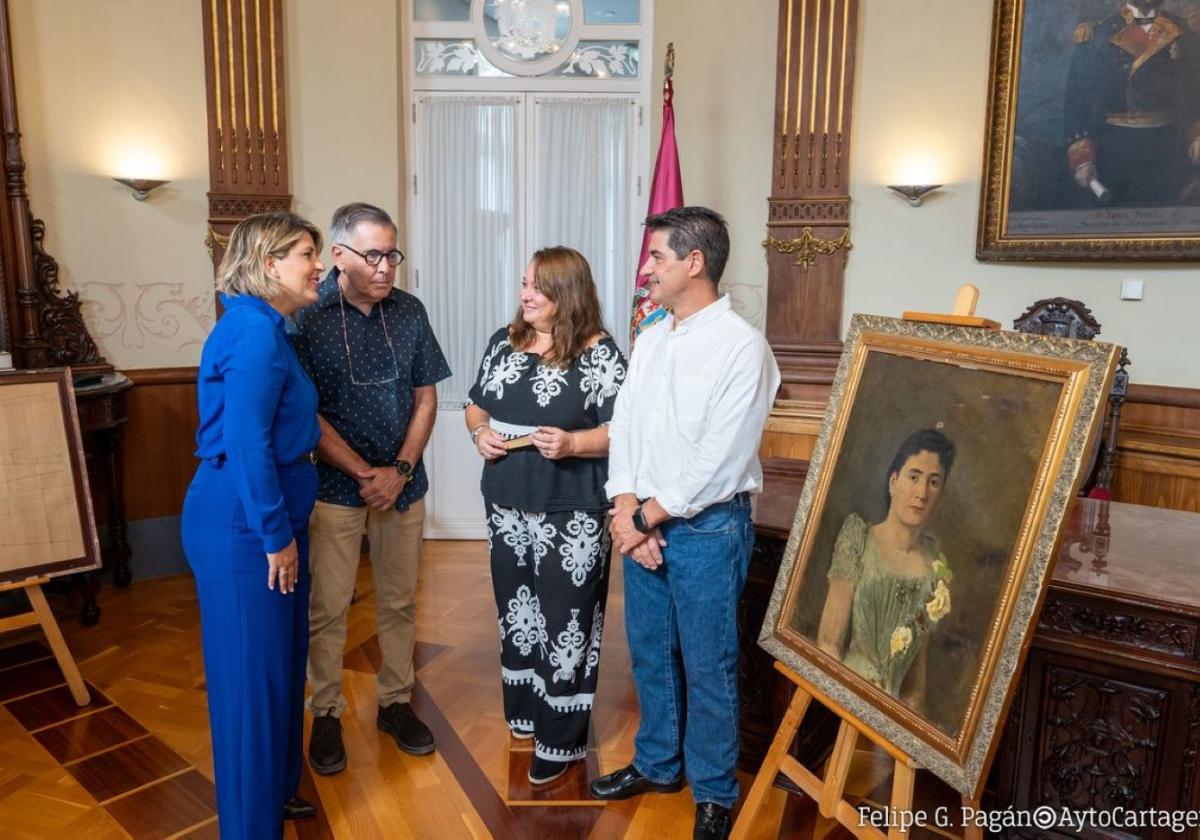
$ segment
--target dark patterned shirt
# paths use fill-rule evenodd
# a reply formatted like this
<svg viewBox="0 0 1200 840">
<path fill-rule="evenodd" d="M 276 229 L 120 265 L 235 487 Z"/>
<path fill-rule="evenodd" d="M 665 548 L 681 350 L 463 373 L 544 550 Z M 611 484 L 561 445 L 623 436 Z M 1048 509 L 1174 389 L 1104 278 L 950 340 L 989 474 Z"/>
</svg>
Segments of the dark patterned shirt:
<svg viewBox="0 0 1200 840">
<path fill-rule="evenodd" d="M 611 421 L 617 394 L 626 376 L 626 361 L 614 341 L 607 336 L 585 351 L 566 369 L 544 364 L 537 355 L 516 350 L 510 345 L 507 327 L 497 331 L 489 341 L 476 380 L 469 393 L 471 401 L 509 429 L 497 431 L 504 437 L 514 437 L 531 427 L 549 426 L 571 431 L 592 429 Z M 609 506 L 604 487 L 607 477 L 607 458 L 570 457 L 556 460 L 545 459 L 534 446 L 514 450 L 498 460 L 485 462 L 481 487 L 485 502 L 532 512 L 558 512 L 580 510 L 606 510 Z"/>
<path fill-rule="evenodd" d="M 342 297 L 335 267 L 320 284 L 318 301 L 295 315 L 297 333 L 292 334 L 297 352 L 316 385 L 319 396 L 318 411 L 357 454 L 374 467 L 393 465 L 406 435 L 415 404 L 414 389 L 439 382 L 452 375 L 420 300 L 396 288 L 366 315 Z M 364 505 L 357 480 L 321 460 L 319 498 L 323 502 L 357 507 Z M 396 508 L 403 511 L 426 494 L 429 484 L 422 460 L 416 462 L 412 476 L 397 499 Z"/>
</svg>

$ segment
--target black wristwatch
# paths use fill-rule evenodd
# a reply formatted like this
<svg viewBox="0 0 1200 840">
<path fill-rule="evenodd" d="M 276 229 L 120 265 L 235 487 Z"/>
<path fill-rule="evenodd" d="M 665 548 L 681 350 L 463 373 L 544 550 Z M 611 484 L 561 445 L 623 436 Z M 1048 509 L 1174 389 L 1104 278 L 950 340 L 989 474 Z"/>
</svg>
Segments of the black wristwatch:
<svg viewBox="0 0 1200 840">
<path fill-rule="evenodd" d="M 644 516 L 643 504 L 639 503 L 632 515 L 632 524 L 640 533 L 647 534 L 652 530 L 652 526 L 647 523 Z"/>
<path fill-rule="evenodd" d="M 402 459 L 399 459 L 394 462 L 395 470 L 402 476 L 406 478 L 411 477 L 413 470 L 412 464 Z"/>
</svg>

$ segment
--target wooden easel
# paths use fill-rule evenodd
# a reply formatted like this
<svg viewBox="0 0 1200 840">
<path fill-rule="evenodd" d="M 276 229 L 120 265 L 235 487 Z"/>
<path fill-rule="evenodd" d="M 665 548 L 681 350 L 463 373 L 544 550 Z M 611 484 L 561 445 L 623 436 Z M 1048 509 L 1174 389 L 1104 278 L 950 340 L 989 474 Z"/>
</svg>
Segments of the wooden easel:
<svg viewBox="0 0 1200 840">
<path fill-rule="evenodd" d="M 65 678 L 74 700 L 80 707 L 90 704 L 90 695 L 41 588 L 48 578 L 40 577 L 24 581 L 0 585 L 0 592 L 24 589 L 31 604 L 30 611 L 0 619 L 0 633 L 40 625 Z"/>
<path fill-rule="evenodd" d="M 895 762 L 891 798 L 887 812 L 890 817 L 912 812 L 917 762 L 886 738 L 861 722 L 785 665 L 776 661 L 775 667 L 795 684 L 797 688 L 739 815 L 731 835 L 732 840 L 744 840 L 749 834 L 777 775 L 782 775 L 815 800 L 822 817 L 835 819 L 857 837 L 872 840 L 896 840 L 910 833 L 895 818 L 889 819 L 887 833 L 872 825 L 865 824 L 860 812 L 844 798 L 844 790 L 858 737 L 864 736 L 884 750 Z M 813 698 L 837 714 L 841 721 L 834 747 L 823 779 L 788 754 L 807 709 Z M 999 329 L 999 322 L 974 315 L 979 295 L 977 287 L 967 284 L 959 288 L 952 314 L 903 312 L 903 320 L 992 329 Z M 967 824 L 963 840 L 982 840 L 982 829 L 977 825 Z M 963 807 L 979 811 L 979 802 L 963 796 Z"/>
<path fill-rule="evenodd" d="M 998 329 L 1001 325 L 993 320 L 977 316 L 974 314 L 979 295 L 978 288 L 970 284 L 963 284 L 957 293 L 953 310 L 951 314 L 937 313 L 903 312 L 902 320 L 928 322 L 960 326 L 969 326 L 990 329 Z"/>
<path fill-rule="evenodd" d="M 888 815 L 901 815 L 912 811 L 915 777 L 918 766 L 913 759 L 881 735 L 863 724 L 782 663 L 776 662 L 775 667 L 797 686 L 796 690 L 732 830 L 731 840 L 743 840 L 749 835 L 777 775 L 782 775 L 815 800 L 822 817 L 835 819 L 857 837 L 866 840 L 895 840 L 909 836 L 908 828 L 899 826 L 897 819 L 890 819 L 887 833 L 865 822 L 860 812 L 845 799 L 844 791 L 854 751 L 859 735 L 865 736 L 895 759 L 895 766 Z M 823 779 L 788 754 L 810 702 L 814 699 L 842 718 L 834 748 Z M 963 840 L 982 840 L 982 830 L 977 826 L 967 826 Z M 978 801 L 963 797 L 964 806 L 979 811 Z"/>
</svg>

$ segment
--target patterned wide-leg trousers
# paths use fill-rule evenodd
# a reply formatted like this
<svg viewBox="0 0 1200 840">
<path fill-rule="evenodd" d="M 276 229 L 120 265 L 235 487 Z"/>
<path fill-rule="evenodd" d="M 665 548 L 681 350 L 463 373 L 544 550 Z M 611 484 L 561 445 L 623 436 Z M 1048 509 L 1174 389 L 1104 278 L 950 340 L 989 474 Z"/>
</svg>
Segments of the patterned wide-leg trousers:
<svg viewBox="0 0 1200 840">
<path fill-rule="evenodd" d="M 534 733 L 536 756 L 549 761 L 570 761 L 585 756 L 589 722 L 596 688 L 610 561 L 610 542 L 603 511 L 579 511 L 559 513 L 533 513 L 492 505 L 487 510 L 492 579 L 498 609 L 504 710 L 510 728 Z"/>
</svg>

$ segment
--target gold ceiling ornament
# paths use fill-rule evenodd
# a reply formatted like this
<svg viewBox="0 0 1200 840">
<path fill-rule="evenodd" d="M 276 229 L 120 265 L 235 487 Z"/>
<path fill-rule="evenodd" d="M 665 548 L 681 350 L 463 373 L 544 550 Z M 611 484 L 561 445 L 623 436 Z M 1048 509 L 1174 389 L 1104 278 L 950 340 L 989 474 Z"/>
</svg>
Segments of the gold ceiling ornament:
<svg viewBox="0 0 1200 840">
<path fill-rule="evenodd" d="M 841 237 L 834 239 L 821 239 L 814 236 L 812 227 L 805 227 L 800 237 L 787 240 L 779 240 L 770 235 L 761 243 L 765 247 L 771 247 L 783 254 L 797 254 L 796 264 L 806 271 L 815 263 L 818 256 L 833 254 L 840 250 L 849 251 L 853 247 L 850 238 L 849 229 L 845 229 Z"/>
<path fill-rule="evenodd" d="M 213 256 L 215 247 L 219 247 L 225 249 L 229 241 L 230 236 L 217 233 L 213 227 L 209 225 L 204 243 L 211 259 Z"/>
</svg>

